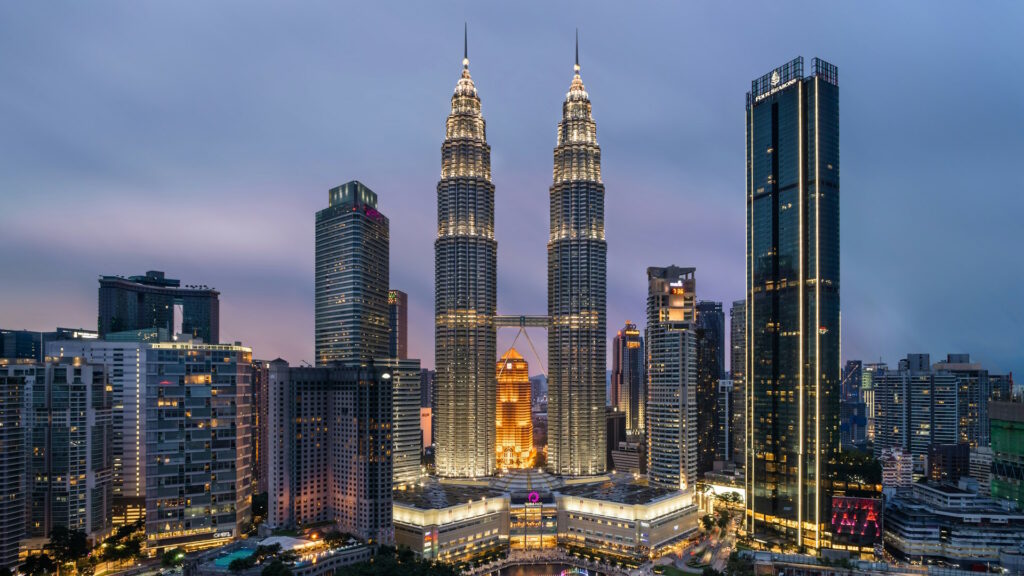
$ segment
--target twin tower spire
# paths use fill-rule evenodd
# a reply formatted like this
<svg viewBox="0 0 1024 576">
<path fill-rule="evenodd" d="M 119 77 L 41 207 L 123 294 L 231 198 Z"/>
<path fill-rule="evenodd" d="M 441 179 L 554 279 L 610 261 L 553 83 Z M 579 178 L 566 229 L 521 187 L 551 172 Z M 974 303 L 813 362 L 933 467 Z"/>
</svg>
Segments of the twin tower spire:
<svg viewBox="0 0 1024 576">
<path fill-rule="evenodd" d="M 468 57 L 468 22 L 464 26 L 464 52 L 463 65 L 464 69 L 468 69 L 469 60 Z M 578 74 L 580 70 L 579 57 L 579 37 L 578 30 L 577 28 L 575 39 L 575 55 L 574 72 Z"/>
<path fill-rule="evenodd" d="M 435 458 L 437 475 L 448 477 L 485 477 L 496 471 L 496 296 L 497 245 L 494 236 L 494 186 L 491 180 L 490 152 L 479 97 L 469 72 L 468 27 L 464 31 L 463 70 L 453 93 L 442 150 L 442 171 L 437 186 L 438 235 L 435 241 Z M 580 78 L 577 31 L 574 75 L 563 105 L 554 155 L 553 182 L 549 190 L 550 220 L 547 303 L 549 390 L 547 469 L 561 476 L 593 475 L 605 472 L 606 252 L 604 217 L 604 191 L 600 171 L 600 153 L 589 98 Z"/>
</svg>

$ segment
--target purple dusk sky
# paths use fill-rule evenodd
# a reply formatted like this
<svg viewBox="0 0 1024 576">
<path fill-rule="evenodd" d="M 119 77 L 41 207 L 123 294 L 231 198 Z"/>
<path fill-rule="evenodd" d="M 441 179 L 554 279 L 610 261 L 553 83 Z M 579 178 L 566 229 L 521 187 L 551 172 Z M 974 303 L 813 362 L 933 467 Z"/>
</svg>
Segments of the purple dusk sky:
<svg viewBox="0 0 1024 576">
<path fill-rule="evenodd" d="M 556 123 L 571 78 L 574 28 L 580 27 L 582 77 L 592 98 L 602 150 L 607 213 L 609 338 L 626 319 L 644 323 L 647 265 L 696 266 L 698 297 L 731 303 L 744 291 L 744 97 L 752 79 L 797 56 L 824 58 L 840 67 L 843 357 L 895 362 L 907 352 L 969 352 L 994 371 L 1024 370 L 1024 258 L 1020 253 L 1024 149 L 1024 3 L 870 2 L 631 3 L 363 2 L 4 2 L 0 8 L 0 327 L 11 328 L 96 327 L 98 275 L 164 270 L 172 277 L 221 289 L 222 338 L 252 345 L 256 357 L 312 361 L 314 212 L 326 206 L 328 188 L 357 178 L 374 190 L 391 224 L 391 285 L 410 293 L 410 354 L 433 366 L 433 246 L 443 124 L 461 65 L 463 21 L 468 21 L 471 71 L 483 100 L 495 187 L 500 313 L 545 313 L 548 201 Z M 508 346 L 515 332 L 501 332 L 498 349 Z M 544 354 L 543 332 L 533 337 Z"/>
</svg>

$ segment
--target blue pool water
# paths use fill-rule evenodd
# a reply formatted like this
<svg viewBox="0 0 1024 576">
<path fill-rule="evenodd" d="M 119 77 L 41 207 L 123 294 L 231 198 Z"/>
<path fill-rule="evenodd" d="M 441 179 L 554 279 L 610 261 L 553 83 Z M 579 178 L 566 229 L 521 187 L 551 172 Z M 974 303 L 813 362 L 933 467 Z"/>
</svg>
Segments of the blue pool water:
<svg viewBox="0 0 1024 576">
<path fill-rule="evenodd" d="M 252 550 L 246 549 L 235 551 L 229 554 L 214 560 L 214 565 L 223 568 L 227 568 L 234 559 L 241 558 L 247 558 L 252 554 Z"/>
</svg>

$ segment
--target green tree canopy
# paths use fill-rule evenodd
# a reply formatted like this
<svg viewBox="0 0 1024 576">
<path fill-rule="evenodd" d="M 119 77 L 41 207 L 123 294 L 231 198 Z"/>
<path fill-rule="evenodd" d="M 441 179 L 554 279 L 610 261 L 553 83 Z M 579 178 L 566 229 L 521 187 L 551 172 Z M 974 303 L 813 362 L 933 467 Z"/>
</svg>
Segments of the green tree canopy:
<svg viewBox="0 0 1024 576">
<path fill-rule="evenodd" d="M 57 565 L 46 553 L 29 556 L 24 564 L 21 564 L 20 571 L 30 576 L 42 576 L 55 573 L 57 569 Z"/>
<path fill-rule="evenodd" d="M 165 567 L 172 567 L 179 566 L 183 563 L 186 553 L 183 548 L 175 548 L 165 552 L 162 557 L 161 564 Z"/>
<path fill-rule="evenodd" d="M 261 573 L 261 576 L 292 576 L 292 571 L 285 563 L 278 559 L 275 559 L 264 567 Z"/>
<path fill-rule="evenodd" d="M 87 556 L 90 551 L 87 535 L 79 530 L 71 530 L 64 526 L 56 526 L 50 531 L 49 542 L 43 547 L 50 552 L 59 564 L 64 564 L 76 561 Z"/>
</svg>

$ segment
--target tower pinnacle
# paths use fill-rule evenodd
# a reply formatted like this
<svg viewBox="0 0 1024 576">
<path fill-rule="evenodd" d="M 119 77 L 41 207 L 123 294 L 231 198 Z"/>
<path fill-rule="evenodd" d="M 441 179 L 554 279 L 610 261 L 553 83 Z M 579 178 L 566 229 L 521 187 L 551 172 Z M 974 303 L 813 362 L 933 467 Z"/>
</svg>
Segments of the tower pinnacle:
<svg viewBox="0 0 1024 576">
<path fill-rule="evenodd" d="M 578 27 L 576 30 L 575 59 L 574 72 L 578 74 L 580 70 L 579 59 L 579 40 Z"/>
<path fill-rule="evenodd" d="M 468 57 L 468 23 L 464 23 L 464 53 L 463 66 L 468 69 L 469 60 Z"/>
</svg>

